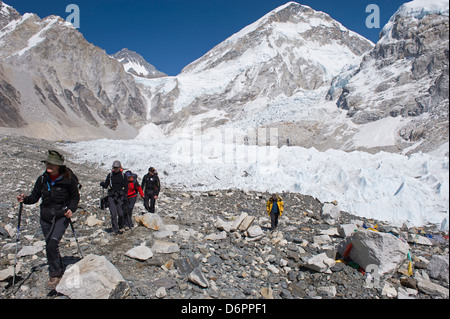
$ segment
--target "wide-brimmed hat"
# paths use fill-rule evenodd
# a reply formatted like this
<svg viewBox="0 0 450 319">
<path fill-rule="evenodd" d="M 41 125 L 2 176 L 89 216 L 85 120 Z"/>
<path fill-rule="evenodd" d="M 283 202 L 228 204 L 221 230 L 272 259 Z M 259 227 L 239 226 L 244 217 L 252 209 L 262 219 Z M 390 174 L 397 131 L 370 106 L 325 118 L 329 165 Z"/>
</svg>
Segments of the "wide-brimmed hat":
<svg viewBox="0 0 450 319">
<path fill-rule="evenodd" d="M 64 156 L 62 155 L 58 152 L 54 150 L 48 150 L 48 154 L 47 158 L 41 161 L 43 163 L 48 163 L 59 166 L 64 166 Z"/>
<path fill-rule="evenodd" d="M 122 167 L 122 165 L 120 161 L 116 160 L 115 162 L 114 160 L 112 167 L 115 168 L 115 167 L 120 168 Z"/>
</svg>

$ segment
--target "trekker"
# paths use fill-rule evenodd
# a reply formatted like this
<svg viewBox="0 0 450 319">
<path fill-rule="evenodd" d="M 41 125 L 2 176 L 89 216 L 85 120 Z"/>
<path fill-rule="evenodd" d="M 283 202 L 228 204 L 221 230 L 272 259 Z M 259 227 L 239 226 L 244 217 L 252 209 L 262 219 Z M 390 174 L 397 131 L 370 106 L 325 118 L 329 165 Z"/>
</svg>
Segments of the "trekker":
<svg viewBox="0 0 450 319">
<path fill-rule="evenodd" d="M 125 206 L 125 229 L 133 229 L 132 216 L 132 212 L 134 208 L 137 198 L 138 192 L 142 198 L 144 198 L 144 194 L 142 189 L 138 182 L 137 175 L 132 173 L 131 171 L 127 171 L 125 174 L 128 182 L 127 193 L 128 200 Z"/>
<path fill-rule="evenodd" d="M 267 211 L 271 218 L 271 231 L 277 230 L 276 229 L 278 225 L 278 217 L 282 215 L 284 208 L 284 204 L 282 198 L 276 194 L 273 194 L 269 200 L 267 202 Z"/>
<path fill-rule="evenodd" d="M 21 194 L 17 196 L 17 200 L 21 203 L 28 205 L 35 204 L 41 199 L 40 210 L 40 223 L 45 238 L 46 246 L 46 254 L 49 267 L 49 279 L 46 285 L 47 289 L 54 290 L 59 283 L 64 272 L 64 267 L 59 249 L 59 244 L 70 222 L 69 220 L 77 210 L 80 198 L 78 183 L 78 179 L 74 173 L 64 165 L 64 156 L 53 150 L 49 150 L 47 158 L 41 161 L 46 164 L 46 170 L 36 181 L 32 193 L 28 196 Z"/>
<path fill-rule="evenodd" d="M 128 183 L 123 172 L 122 164 L 119 160 L 114 161 L 112 166 L 112 170 L 107 176 L 105 181 L 100 183 L 100 186 L 108 190 L 108 204 L 111 216 L 112 230 L 113 234 L 120 234 L 124 233 L 120 230 L 124 228 L 124 205 L 127 199 L 127 191 Z"/>
<path fill-rule="evenodd" d="M 150 167 L 148 171 L 148 174 L 144 175 L 143 179 L 141 184 L 145 194 L 144 201 L 144 205 L 147 211 L 151 213 L 155 213 L 155 207 L 156 201 L 159 195 L 160 189 L 160 182 L 156 168 Z"/>
</svg>

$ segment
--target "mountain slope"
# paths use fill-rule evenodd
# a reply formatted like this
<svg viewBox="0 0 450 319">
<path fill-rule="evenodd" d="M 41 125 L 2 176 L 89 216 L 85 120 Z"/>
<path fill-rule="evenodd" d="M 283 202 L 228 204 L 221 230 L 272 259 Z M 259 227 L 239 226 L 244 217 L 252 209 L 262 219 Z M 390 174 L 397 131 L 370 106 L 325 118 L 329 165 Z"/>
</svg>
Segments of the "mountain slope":
<svg viewBox="0 0 450 319">
<path fill-rule="evenodd" d="M 354 123 L 362 124 L 389 118 L 399 118 L 403 119 L 404 124 L 398 128 L 398 143 L 406 142 L 414 143 L 413 150 L 430 151 L 448 141 L 448 110 L 449 78 L 448 74 L 449 56 L 449 2 L 442 0 L 416 0 L 402 5 L 382 30 L 379 41 L 376 46 L 364 60 L 356 74 L 350 79 L 338 101 L 338 106 L 345 110 Z"/>
<path fill-rule="evenodd" d="M 153 78 L 166 77 L 166 74 L 157 70 L 154 66 L 147 62 L 142 56 L 135 52 L 125 48 L 111 56 L 124 65 L 125 71 L 134 75 L 146 78 Z"/>
<path fill-rule="evenodd" d="M 374 44 L 346 28 L 326 14 L 294 2 L 290 2 L 271 12 L 218 45 L 202 57 L 184 68 L 179 76 L 155 80 L 136 80 L 150 91 L 151 120 L 165 129 L 166 133 L 177 133 L 192 124 L 195 119 L 203 118 L 203 128 L 225 125 L 255 129 L 259 127 L 272 126 L 278 127 L 283 135 L 283 130 L 293 130 L 279 125 L 281 123 L 304 120 L 303 112 L 309 112 L 311 107 L 323 102 L 334 78 L 342 72 L 357 68 L 364 54 L 372 49 Z M 311 122 L 297 123 L 295 129 L 307 131 L 313 127 L 319 125 L 324 113 L 328 113 L 330 107 L 319 108 Z M 290 139 L 302 138 L 293 132 Z M 332 120 L 337 115 L 333 114 L 328 117 Z"/>
<path fill-rule="evenodd" d="M 107 137 L 134 137 L 137 133 L 137 129 L 144 124 L 146 112 L 144 100 L 132 76 L 125 72 L 121 64 L 107 55 L 105 51 L 87 42 L 82 35 L 71 24 L 56 16 L 52 16 L 42 19 L 35 15 L 27 13 L 22 16 L 10 6 L 0 2 L 1 10 L 0 29 L 0 101 L 2 101 L 2 132 L 18 132 L 14 128 L 20 127 L 19 134 L 50 139 L 89 139 Z"/>
</svg>

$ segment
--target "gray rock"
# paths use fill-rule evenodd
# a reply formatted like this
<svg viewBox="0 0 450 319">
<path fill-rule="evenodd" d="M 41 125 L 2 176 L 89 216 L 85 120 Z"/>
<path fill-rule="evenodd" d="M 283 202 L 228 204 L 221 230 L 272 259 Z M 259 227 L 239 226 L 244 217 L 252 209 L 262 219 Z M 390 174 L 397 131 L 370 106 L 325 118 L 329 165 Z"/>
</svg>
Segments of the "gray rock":
<svg viewBox="0 0 450 319">
<path fill-rule="evenodd" d="M 240 225 L 248 215 L 246 212 L 244 212 L 235 220 L 234 220 L 231 226 L 231 231 L 237 231 Z"/>
<path fill-rule="evenodd" d="M 320 272 L 324 272 L 335 265 L 336 263 L 333 259 L 329 258 L 326 253 L 323 253 L 316 255 L 308 259 L 304 265 L 304 267 Z"/>
<path fill-rule="evenodd" d="M 351 235 L 356 231 L 354 230 L 358 230 L 358 226 L 357 226 L 354 224 L 345 224 L 343 225 L 339 225 L 338 230 L 340 236 L 345 238 L 346 237 Z"/>
<path fill-rule="evenodd" d="M 449 298 L 449 289 L 442 286 L 438 284 L 431 282 L 428 277 L 420 274 L 421 273 L 416 273 L 414 277 L 417 281 L 417 286 L 419 290 L 420 291 L 426 294 L 433 296 L 438 296 L 442 298 L 447 299 Z"/>
<path fill-rule="evenodd" d="M 31 255 L 34 255 L 42 251 L 43 251 L 44 247 L 39 245 L 37 246 L 26 246 L 21 249 L 18 253 L 17 256 L 18 258 Z"/>
<path fill-rule="evenodd" d="M 56 291 L 72 299 L 107 299 L 126 298 L 130 292 L 130 288 L 120 273 L 113 264 L 108 261 L 104 256 L 91 255 L 87 256 L 66 270 L 60 282 L 56 288 Z"/>
<path fill-rule="evenodd" d="M 155 253 L 168 254 L 178 252 L 180 251 L 179 245 L 175 243 L 158 240 L 155 240 L 153 245 L 151 248 L 151 250 Z"/>
<path fill-rule="evenodd" d="M 165 287 L 162 286 L 157 289 L 156 294 L 155 293 L 156 298 L 161 299 L 167 296 L 167 293 Z"/>
<path fill-rule="evenodd" d="M 185 258 L 176 259 L 174 262 L 175 267 L 176 267 L 181 274 L 185 274 L 186 275 L 190 273 L 197 267 L 199 267 L 199 261 L 193 256 L 189 256 Z"/>
<path fill-rule="evenodd" d="M 326 235 L 322 235 L 314 236 L 313 239 L 314 243 L 320 245 L 331 243 L 332 241 L 330 237 L 331 236 L 324 234 Z"/>
<path fill-rule="evenodd" d="M 227 232 L 225 231 L 223 231 L 217 234 L 211 234 L 206 236 L 205 239 L 205 240 L 209 240 L 216 241 L 222 240 L 227 238 Z"/>
<path fill-rule="evenodd" d="M 429 263 L 427 268 L 429 276 L 432 278 L 434 278 L 439 280 L 443 280 L 445 283 L 449 284 L 449 255 L 433 255 Z"/>
<path fill-rule="evenodd" d="M 410 248 L 409 245 L 391 234 L 367 230 L 359 230 L 339 243 L 337 247 L 339 253 L 343 255 L 345 250 L 350 243 L 353 245 L 349 257 L 364 269 L 369 265 L 373 265 L 378 268 L 378 273 L 381 275 L 394 272 L 407 259 L 407 255 Z"/>
<path fill-rule="evenodd" d="M 125 255 L 131 258 L 145 261 L 146 260 L 152 257 L 153 257 L 153 253 L 151 249 L 145 246 L 145 243 L 144 243 L 139 246 L 133 248 L 129 250 L 125 253 Z"/>
<path fill-rule="evenodd" d="M 263 235 L 264 233 L 260 226 L 252 226 L 248 228 L 247 231 L 249 237 L 258 237 Z"/>
<path fill-rule="evenodd" d="M 158 214 L 146 213 L 143 215 L 137 215 L 136 214 L 135 219 L 137 223 L 150 229 L 158 231 L 159 230 L 163 228 L 164 224 L 161 218 Z"/>
<path fill-rule="evenodd" d="M 198 285 L 203 288 L 208 288 L 209 286 L 208 280 L 205 277 L 199 267 L 197 267 L 189 274 L 188 279 L 190 281 L 197 285 Z"/>
<path fill-rule="evenodd" d="M 330 218 L 334 220 L 338 220 L 340 216 L 340 212 L 339 208 L 335 205 L 331 203 L 324 203 L 322 210 L 322 216 L 325 218 Z"/>
<path fill-rule="evenodd" d="M 248 216 L 243 220 L 238 228 L 241 231 L 245 231 L 250 227 L 253 222 L 255 218 L 254 216 Z"/>
</svg>

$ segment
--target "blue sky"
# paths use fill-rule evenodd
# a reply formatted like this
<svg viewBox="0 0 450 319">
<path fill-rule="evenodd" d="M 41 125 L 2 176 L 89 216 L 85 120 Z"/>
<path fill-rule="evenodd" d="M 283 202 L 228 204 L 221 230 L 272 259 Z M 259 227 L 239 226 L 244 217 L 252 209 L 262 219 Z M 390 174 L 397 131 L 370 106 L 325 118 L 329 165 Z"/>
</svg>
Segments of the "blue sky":
<svg viewBox="0 0 450 319">
<path fill-rule="evenodd" d="M 288 2 L 287 0 L 41 0 L 5 0 L 4 2 L 12 6 L 22 14 L 29 12 L 35 13 L 42 18 L 54 14 L 66 19 L 70 13 L 66 13 L 66 7 L 70 4 L 77 4 L 80 9 L 80 31 L 88 41 L 102 48 L 110 55 L 126 48 L 137 52 L 159 70 L 169 75 L 176 75 L 187 65 L 202 56 L 216 45 L 243 28 L 257 20 L 270 11 Z M 307 5 L 316 10 L 325 12 L 348 28 L 362 35 L 376 43 L 382 27 L 402 4 L 407 1 L 399 0 L 302 0 L 296 2 Z M 376 4 L 380 10 L 380 28 L 367 28 L 366 19 L 372 12 L 366 13 L 366 7 L 370 4 Z"/>
</svg>

